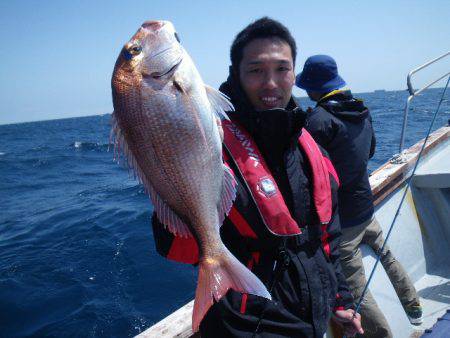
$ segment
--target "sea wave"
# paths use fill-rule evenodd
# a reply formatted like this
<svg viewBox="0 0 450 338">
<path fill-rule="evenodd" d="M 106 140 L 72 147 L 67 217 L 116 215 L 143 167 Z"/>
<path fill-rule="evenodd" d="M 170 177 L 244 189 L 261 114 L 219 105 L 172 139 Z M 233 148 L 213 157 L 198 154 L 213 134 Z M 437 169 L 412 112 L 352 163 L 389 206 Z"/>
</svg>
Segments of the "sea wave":
<svg viewBox="0 0 450 338">
<path fill-rule="evenodd" d="M 74 141 L 70 146 L 78 150 L 98 150 L 102 151 L 109 150 L 111 147 L 109 143 L 90 142 L 88 141 Z"/>
</svg>

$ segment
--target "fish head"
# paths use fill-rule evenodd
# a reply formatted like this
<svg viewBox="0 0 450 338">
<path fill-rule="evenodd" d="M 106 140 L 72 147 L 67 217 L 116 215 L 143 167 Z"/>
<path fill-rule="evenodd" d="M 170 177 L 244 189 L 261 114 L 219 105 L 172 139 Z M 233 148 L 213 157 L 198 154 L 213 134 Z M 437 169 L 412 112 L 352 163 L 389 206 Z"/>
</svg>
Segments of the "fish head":
<svg viewBox="0 0 450 338">
<path fill-rule="evenodd" d="M 160 88 L 170 80 L 183 59 L 185 53 L 175 29 L 172 23 L 168 21 L 145 21 L 129 41 L 124 46 L 116 62 L 112 80 L 113 89 L 121 85 L 135 86 L 137 81 L 143 82 L 154 89 Z"/>
</svg>

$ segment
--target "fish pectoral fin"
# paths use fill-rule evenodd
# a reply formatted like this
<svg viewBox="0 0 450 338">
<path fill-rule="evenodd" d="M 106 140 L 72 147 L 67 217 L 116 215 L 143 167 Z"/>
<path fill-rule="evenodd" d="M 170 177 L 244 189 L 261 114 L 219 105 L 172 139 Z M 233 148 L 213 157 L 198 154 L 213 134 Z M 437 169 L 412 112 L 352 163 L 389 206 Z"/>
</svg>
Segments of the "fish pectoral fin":
<svg viewBox="0 0 450 338">
<path fill-rule="evenodd" d="M 222 119 L 226 119 L 229 120 L 228 115 L 227 117 L 226 111 L 234 111 L 234 107 L 227 96 L 219 91 L 205 84 L 205 87 L 208 99 L 213 109 L 213 112 Z"/>
<path fill-rule="evenodd" d="M 197 286 L 192 317 L 192 328 L 194 332 L 198 331 L 201 322 L 208 310 L 212 305 L 214 300 L 218 302 L 225 295 L 230 288 L 238 292 L 251 294 L 266 298 L 271 300 L 271 296 L 267 289 L 260 279 L 255 275 L 240 262 L 223 246 L 224 251 L 217 255 L 215 259 L 202 259 L 199 264 L 198 284 Z"/>
<path fill-rule="evenodd" d="M 225 218 L 228 214 L 231 208 L 236 197 L 236 187 L 237 183 L 231 169 L 224 164 L 223 167 L 224 172 L 223 179 L 222 190 L 220 204 L 218 208 L 219 214 L 219 224 L 222 224 Z"/>
</svg>

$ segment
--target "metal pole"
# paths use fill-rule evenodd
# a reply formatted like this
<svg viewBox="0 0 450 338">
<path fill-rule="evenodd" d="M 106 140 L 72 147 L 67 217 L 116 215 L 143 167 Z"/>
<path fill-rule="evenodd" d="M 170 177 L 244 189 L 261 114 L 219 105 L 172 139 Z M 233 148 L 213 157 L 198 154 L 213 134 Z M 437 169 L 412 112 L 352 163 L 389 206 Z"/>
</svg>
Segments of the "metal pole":
<svg viewBox="0 0 450 338">
<path fill-rule="evenodd" d="M 448 72 L 437 79 L 431 82 L 420 89 L 415 91 L 412 85 L 411 81 L 413 74 L 445 57 L 450 55 L 450 51 L 438 57 L 410 71 L 407 77 L 407 85 L 410 95 L 408 98 L 405 106 L 403 122 L 400 141 L 399 148 L 399 155 L 400 157 L 403 150 L 406 130 L 409 108 L 410 104 L 413 98 L 420 93 L 442 79 L 448 76 L 450 72 Z"/>
<path fill-rule="evenodd" d="M 449 72 L 436 79 L 435 81 L 431 82 L 425 86 L 421 89 L 416 91 L 414 94 L 414 96 L 416 96 L 420 94 L 421 92 L 430 87 L 434 84 L 438 82 L 446 77 L 450 75 L 450 72 Z"/>
<path fill-rule="evenodd" d="M 422 65 L 411 71 L 410 72 L 407 77 L 407 84 L 409 92 L 412 95 L 414 95 L 414 90 L 411 83 L 411 79 L 412 75 L 422 69 L 439 60 L 449 55 L 450 53 L 450 51 Z"/>
<path fill-rule="evenodd" d="M 413 99 L 414 95 L 410 95 L 407 100 L 405 106 L 403 122 L 403 126 L 402 127 L 400 143 L 399 148 L 399 154 L 401 155 L 403 149 L 405 136 L 407 124 L 409 108 L 411 100 Z"/>
</svg>

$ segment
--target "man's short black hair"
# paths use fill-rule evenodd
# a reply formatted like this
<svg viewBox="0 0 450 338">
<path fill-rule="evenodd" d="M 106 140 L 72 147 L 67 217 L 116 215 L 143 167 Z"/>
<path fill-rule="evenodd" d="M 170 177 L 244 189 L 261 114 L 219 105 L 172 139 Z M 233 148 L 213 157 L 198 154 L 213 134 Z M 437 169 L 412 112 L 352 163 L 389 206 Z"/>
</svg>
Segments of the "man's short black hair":
<svg viewBox="0 0 450 338">
<path fill-rule="evenodd" d="M 233 42 L 231 48 L 230 55 L 232 66 L 235 71 L 239 71 L 239 65 L 243 57 L 243 51 L 246 45 L 255 39 L 264 38 L 277 38 L 286 42 L 290 46 L 293 60 L 294 65 L 295 64 L 296 54 L 296 44 L 294 39 L 288 29 L 281 23 L 268 17 L 263 17 L 250 24 L 239 33 L 238 33 Z"/>
</svg>

